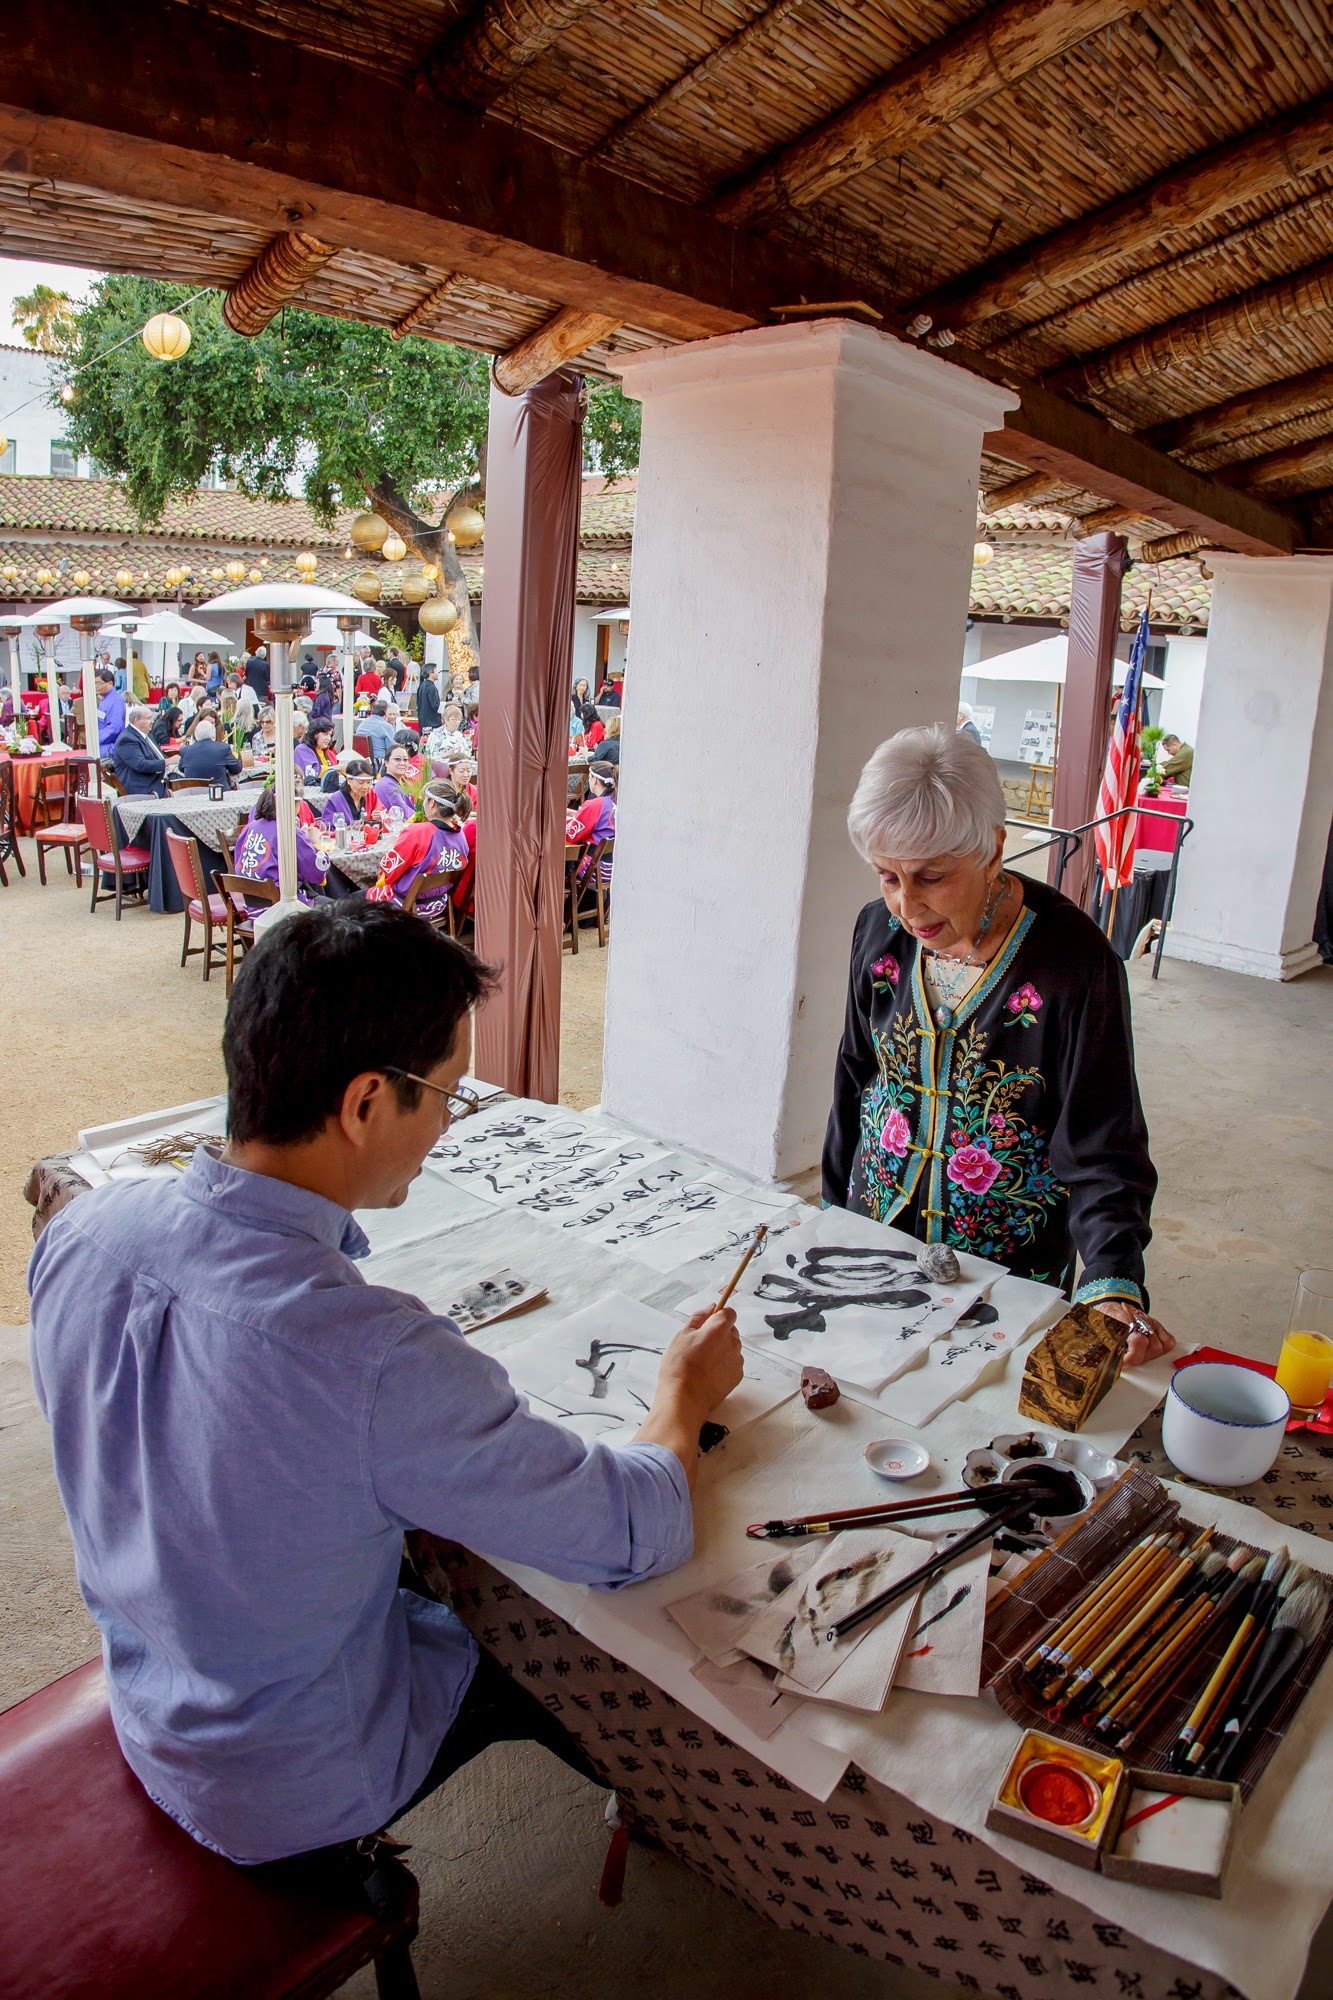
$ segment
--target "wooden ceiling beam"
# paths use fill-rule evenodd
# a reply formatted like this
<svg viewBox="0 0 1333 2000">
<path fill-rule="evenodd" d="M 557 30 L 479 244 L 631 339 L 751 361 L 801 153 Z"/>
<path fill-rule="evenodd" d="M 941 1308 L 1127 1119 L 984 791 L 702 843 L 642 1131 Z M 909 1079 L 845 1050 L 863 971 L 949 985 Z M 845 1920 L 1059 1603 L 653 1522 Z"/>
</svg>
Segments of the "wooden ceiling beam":
<svg viewBox="0 0 1333 2000">
<path fill-rule="evenodd" d="M 1248 493 L 1261 493 L 1267 488 L 1280 484 L 1287 485 L 1291 491 L 1304 493 L 1324 486 L 1333 470 L 1333 431 L 1280 448 L 1226 469 L 1219 477 L 1223 483 L 1233 484 Z"/>
<path fill-rule="evenodd" d="M 224 321 L 237 333 L 251 338 L 261 333 L 284 306 L 295 301 L 306 282 L 317 273 L 338 253 L 335 247 L 303 231 L 282 231 L 271 240 L 224 295 L 221 310 Z"/>
<path fill-rule="evenodd" d="M 1055 495 L 1068 490 L 1068 481 L 1042 473 L 1028 473 L 982 495 L 981 505 L 986 513 L 998 513 L 1017 506 L 1038 506 Z"/>
<path fill-rule="evenodd" d="M 1249 432 L 1262 430 L 1333 403 L 1333 365 L 1326 365 L 1294 377 L 1252 389 L 1143 433 L 1147 441 L 1166 451 L 1188 454 L 1221 443 L 1240 442 Z"/>
<path fill-rule="evenodd" d="M 1092 280 L 1111 262 L 1154 246 L 1169 232 L 1195 227 L 1250 200 L 1305 177 L 1333 163 L 1333 96 L 1326 96 L 1228 144 L 1198 156 L 1127 195 L 938 289 L 915 306 L 955 333 L 974 336 L 989 318 L 1035 306 L 1034 319 L 1044 316 L 1044 295 L 1073 286 L 1090 297 L 1096 293 Z"/>
<path fill-rule="evenodd" d="M 974 19 L 912 56 L 852 105 L 760 163 L 713 199 L 712 211 L 723 220 L 746 229 L 763 229 L 793 210 L 803 209 L 880 162 L 918 148 L 1032 71 L 1134 11 L 1141 0 L 999 0 Z"/>
<path fill-rule="evenodd" d="M 1333 259 L 1326 259 L 1304 269 L 1185 314 L 1108 347 L 1058 366 L 1042 379 L 1048 388 L 1082 397 L 1110 395 L 1158 376 L 1203 364 L 1234 351 L 1261 353 L 1268 338 L 1306 318 L 1326 319 L 1333 311 Z"/>
<path fill-rule="evenodd" d="M 622 149 L 625 142 L 659 117 L 675 103 L 704 84 L 739 55 L 766 45 L 789 16 L 807 4 L 809 0 L 774 0 L 772 4 L 682 72 L 657 95 L 620 120 L 593 148 L 588 157 L 604 160 Z"/>
<path fill-rule="evenodd" d="M 777 306 L 859 297 L 884 314 L 885 331 L 902 332 L 902 318 L 891 296 L 780 238 L 756 237 L 499 121 L 460 110 L 443 120 L 431 98 L 283 39 L 168 0 L 46 0 L 43 9 L 0 8 L 0 164 L 12 172 L 275 230 L 294 229 L 399 266 L 414 262 L 686 341 L 769 323 Z M 953 362 L 1021 391 L 1023 404 L 989 445 L 998 455 L 1248 553 L 1290 553 L 1296 522 L 1279 509 L 1187 469 L 1002 366 L 959 346 Z M 209 78 L 208 103 L 201 110 L 196 81 Z"/>
<path fill-rule="evenodd" d="M 423 58 L 414 78 L 416 87 L 448 101 L 482 112 L 499 99 L 526 67 L 539 58 L 594 4 L 594 0 L 487 0 L 447 34 Z"/>
<path fill-rule="evenodd" d="M 615 318 L 566 307 L 521 341 L 494 360 L 492 372 L 496 385 L 508 394 L 515 395 L 530 387 L 615 332 L 622 322 Z"/>
</svg>

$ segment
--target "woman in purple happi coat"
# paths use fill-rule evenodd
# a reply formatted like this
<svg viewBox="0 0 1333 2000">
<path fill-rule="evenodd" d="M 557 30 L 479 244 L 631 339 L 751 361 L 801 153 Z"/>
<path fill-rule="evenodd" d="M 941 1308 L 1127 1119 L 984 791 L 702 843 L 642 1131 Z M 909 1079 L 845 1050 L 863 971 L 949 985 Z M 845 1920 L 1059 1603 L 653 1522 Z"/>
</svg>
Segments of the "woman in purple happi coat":
<svg viewBox="0 0 1333 2000">
<path fill-rule="evenodd" d="M 397 812 L 404 821 L 413 820 L 416 814 L 416 802 L 403 787 L 411 772 L 411 759 L 406 747 L 396 744 L 386 755 L 382 774 L 374 781 L 375 796 L 386 813 Z"/>
<path fill-rule="evenodd" d="M 373 769 L 367 760 L 357 758 L 348 763 L 337 789 L 327 795 L 321 816 L 322 825 L 335 831 L 339 825 L 354 826 L 361 822 L 367 812 L 367 799 L 373 789 Z"/>
<path fill-rule="evenodd" d="M 252 815 L 237 838 L 234 855 L 235 872 L 244 877 L 280 885 L 279 870 L 276 792 L 269 784 L 256 801 Z M 297 894 L 300 901 L 310 903 L 323 891 L 328 863 L 305 833 L 298 826 L 295 831 L 298 883 Z M 247 911 L 253 917 L 267 905 L 247 903 Z"/>
</svg>

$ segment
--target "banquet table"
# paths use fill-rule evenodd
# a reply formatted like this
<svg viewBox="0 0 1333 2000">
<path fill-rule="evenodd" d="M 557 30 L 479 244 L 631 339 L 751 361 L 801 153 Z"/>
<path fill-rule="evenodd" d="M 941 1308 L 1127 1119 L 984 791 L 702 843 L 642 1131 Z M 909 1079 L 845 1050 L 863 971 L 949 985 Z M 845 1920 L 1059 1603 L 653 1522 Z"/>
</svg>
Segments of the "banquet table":
<svg viewBox="0 0 1333 2000">
<path fill-rule="evenodd" d="M 220 831 L 231 835 L 246 818 L 265 787 L 253 783 L 228 792 L 219 800 L 210 799 L 207 790 L 182 790 L 163 798 L 147 796 L 121 796 L 114 805 L 126 841 L 148 846 L 150 855 L 148 908 L 159 913 L 181 912 L 184 900 L 172 866 L 166 839 L 167 830 L 193 835 L 200 843 L 206 877 L 226 866 L 225 856 L 216 843 Z"/>
<path fill-rule="evenodd" d="M 34 809 L 39 786 L 43 776 L 59 771 L 64 762 L 69 761 L 87 768 L 96 761 L 89 753 L 62 748 L 58 750 L 48 750 L 36 755 L 14 755 L 11 760 L 14 777 L 15 807 L 20 833 L 30 834 L 33 830 Z"/>
<path fill-rule="evenodd" d="M 1150 817 L 1152 813 L 1168 814 L 1178 818 L 1186 817 L 1189 801 L 1187 792 L 1165 791 L 1155 797 L 1146 797 L 1140 793 L 1139 803 L 1146 810 L 1138 816 L 1138 847 L 1170 854 L 1176 842 L 1177 830 L 1168 820 Z"/>
<path fill-rule="evenodd" d="M 866 1443 L 890 1432 L 919 1440 L 932 1455 L 931 1484 L 953 1486 L 968 1449 L 1025 1426 L 1016 1406 L 1027 1342 L 1002 1353 L 972 1388 L 917 1430 L 849 1389 L 834 1410 L 815 1415 L 792 1393 L 702 1460 L 695 1496 L 694 1556 L 684 1569 L 616 1591 L 598 1591 L 429 1537 L 414 1537 L 427 1584 L 448 1598 L 482 1644 L 572 1730 L 618 1794 L 628 1818 L 696 1870 L 774 1922 L 1004 2000 L 1294 2000 L 1310 1940 L 1333 1891 L 1333 1858 L 1323 1831 L 1333 1772 L 1333 1674 L 1317 1681 L 1248 1804 L 1221 1903 L 1114 1881 L 985 1829 L 985 1812 L 1020 1732 L 991 1696 L 945 1697 L 895 1689 L 879 1713 L 806 1702 L 767 1739 L 754 1734 L 693 1671 L 697 1654 L 665 1607 L 755 1560 L 743 1524 L 794 1510 L 802 1495 L 834 1507 L 881 1496 L 861 1457 Z M 553 1220 L 477 1194 L 455 1164 L 460 1140 L 441 1144 L 399 1208 L 360 1214 L 372 1247 L 361 1272 L 442 1312 L 479 1276 L 507 1267 L 547 1293 L 546 1303 L 471 1336 L 502 1362 L 534 1331 L 613 1293 L 674 1315 L 717 1276 L 650 1260 L 642 1238 L 614 1251 Z M 1316 1571 L 1333 1568 L 1325 1542 L 1333 1506 L 1333 1443 L 1292 1433 L 1272 1474 L 1241 1496 L 1171 1486 L 1184 1514 L 1261 1547 L 1283 1544 Z M 1124 1374 L 1082 1432 L 1089 1445 L 1169 1478 L 1155 1412 L 1172 1370 L 1169 1359 Z M 774 1229 L 801 1215 L 791 1193 L 674 1149 L 671 1158 L 769 1213 Z M 625 1147 L 652 1143 L 596 1113 L 560 1115 L 590 1142 Z M 198 1124 L 199 1106 L 161 1115 L 164 1132 Z M 549 1110 L 508 1100 L 503 1115 Z M 120 1156 L 112 1133 L 100 1156 Z"/>
</svg>

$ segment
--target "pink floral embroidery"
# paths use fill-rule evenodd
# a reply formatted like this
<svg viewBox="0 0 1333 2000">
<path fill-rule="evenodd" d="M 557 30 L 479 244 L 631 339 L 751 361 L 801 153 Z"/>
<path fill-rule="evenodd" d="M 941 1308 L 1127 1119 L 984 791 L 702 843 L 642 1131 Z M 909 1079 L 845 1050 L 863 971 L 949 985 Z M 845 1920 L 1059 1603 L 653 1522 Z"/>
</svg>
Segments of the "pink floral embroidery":
<svg viewBox="0 0 1333 2000">
<path fill-rule="evenodd" d="M 983 1195 L 988 1192 L 1001 1171 L 1001 1167 L 988 1148 L 979 1144 L 969 1143 L 958 1148 L 949 1159 L 947 1173 L 951 1181 L 972 1193 Z"/>
<path fill-rule="evenodd" d="M 884 1149 L 898 1158 L 905 1158 L 910 1138 L 910 1128 L 907 1118 L 900 1110 L 894 1109 L 889 1113 L 881 1133 L 881 1144 Z"/>
<path fill-rule="evenodd" d="M 895 957 L 890 953 L 871 965 L 872 988 L 877 991 L 886 992 L 897 986 L 900 973 L 900 967 Z"/>
<path fill-rule="evenodd" d="M 1008 1011 L 1017 1016 L 1021 1025 L 1028 1026 L 1035 1024 L 1036 1014 L 1043 1004 L 1041 996 L 1030 983 L 1026 983 L 1009 996 L 1007 1003 Z"/>
<path fill-rule="evenodd" d="M 998 1142 L 1002 1144 L 1007 1143 L 1013 1135 L 1004 1116 L 1000 1114 L 993 1114 L 988 1121 L 990 1129 Z"/>
</svg>

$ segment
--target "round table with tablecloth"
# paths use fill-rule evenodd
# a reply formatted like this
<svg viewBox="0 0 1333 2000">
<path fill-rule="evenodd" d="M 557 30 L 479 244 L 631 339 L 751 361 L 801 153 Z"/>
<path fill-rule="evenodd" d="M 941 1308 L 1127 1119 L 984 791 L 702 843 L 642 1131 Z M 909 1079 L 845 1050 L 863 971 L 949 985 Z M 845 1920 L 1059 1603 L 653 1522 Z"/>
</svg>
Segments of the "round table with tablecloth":
<svg viewBox="0 0 1333 2000">
<path fill-rule="evenodd" d="M 66 760 L 87 768 L 96 761 L 87 753 L 63 748 L 58 750 L 47 750 L 38 755 L 15 754 L 12 758 L 16 816 L 19 832 L 32 833 L 36 798 L 44 776 L 58 773 Z"/>
</svg>

